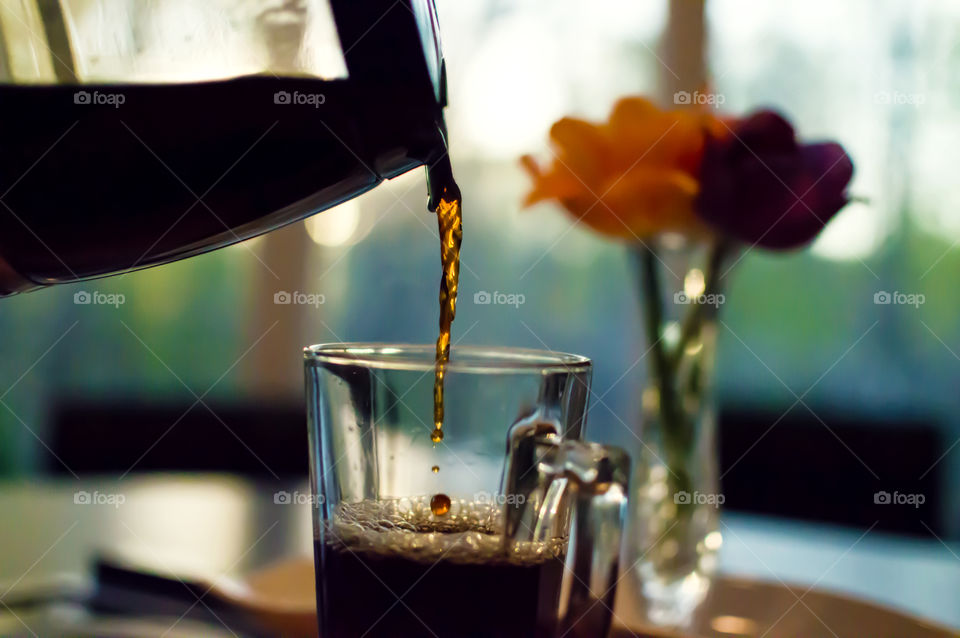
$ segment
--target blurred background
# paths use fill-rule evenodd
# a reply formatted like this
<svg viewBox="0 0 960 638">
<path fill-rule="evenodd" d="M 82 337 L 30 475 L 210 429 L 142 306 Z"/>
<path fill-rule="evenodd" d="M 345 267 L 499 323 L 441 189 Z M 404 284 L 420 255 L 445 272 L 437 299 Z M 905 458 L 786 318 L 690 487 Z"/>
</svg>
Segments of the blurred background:
<svg viewBox="0 0 960 638">
<path fill-rule="evenodd" d="M 721 468 L 728 509 L 866 527 L 960 539 L 960 392 L 960 293 L 955 281 L 960 263 L 960 187 L 956 177 L 960 144 L 960 5 L 950 0 L 780 3 L 709 0 L 703 19 L 680 19 L 687 3 L 664 0 L 473 0 L 437 0 L 448 70 L 450 149 L 465 205 L 460 300 L 453 342 L 545 348 L 585 354 L 596 362 L 588 430 L 592 438 L 633 448 L 645 362 L 635 286 L 625 246 L 599 238 L 552 205 L 520 208 L 528 183 L 516 160 L 525 152 L 548 158 L 547 131 L 564 114 L 603 120 L 618 97 L 627 94 L 671 95 L 672 67 L 703 46 L 711 91 L 724 99 L 720 110 L 738 114 L 766 105 L 785 112 L 806 138 L 830 137 L 845 145 L 857 165 L 852 191 L 866 200 L 844 209 L 809 250 L 780 256 L 748 251 L 730 278 L 718 352 Z M 221 251 L 121 277 L 53 288 L 0 301 L 0 475 L 8 478 L 171 469 L 225 470 L 267 478 L 307 474 L 300 349 L 304 344 L 335 341 L 433 342 L 437 333 L 439 254 L 435 217 L 427 213 L 424 174 L 418 169 L 311 220 Z M 922 509 L 874 508 L 869 495 L 880 490 L 926 494 Z M 877 305 L 873 297 L 880 292 L 924 295 L 921 305 Z M 482 292 L 523 295 L 516 306 L 474 303 Z M 116 294 L 116 305 L 78 305 L 77 293 Z M 276 304 L 275 294 L 305 294 L 310 303 Z"/>
</svg>

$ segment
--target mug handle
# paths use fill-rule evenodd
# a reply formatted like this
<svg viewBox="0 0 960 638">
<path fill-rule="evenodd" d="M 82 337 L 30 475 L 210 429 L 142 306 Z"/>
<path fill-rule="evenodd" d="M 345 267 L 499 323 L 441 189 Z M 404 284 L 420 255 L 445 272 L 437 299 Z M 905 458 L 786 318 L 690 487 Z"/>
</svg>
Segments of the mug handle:
<svg viewBox="0 0 960 638">
<path fill-rule="evenodd" d="M 627 512 L 630 459 L 628 454 L 620 448 L 579 441 L 564 441 L 561 445 L 563 451 L 561 464 L 556 467 L 555 477 L 566 482 L 566 489 L 572 510 L 569 537 L 559 610 L 558 635 L 570 638 L 593 638 L 606 636 L 610 627 L 618 573 L 621 545 Z"/>
<path fill-rule="evenodd" d="M 508 461 L 502 483 L 504 493 L 525 495 L 505 508 L 505 536 L 510 539 L 542 541 L 562 534 L 570 529 L 558 610 L 557 636 L 568 638 L 598 638 L 606 636 L 609 630 L 618 575 L 620 551 L 627 513 L 630 457 L 622 448 L 574 440 L 563 440 L 550 422 L 540 421 L 516 425 L 508 439 Z"/>
</svg>

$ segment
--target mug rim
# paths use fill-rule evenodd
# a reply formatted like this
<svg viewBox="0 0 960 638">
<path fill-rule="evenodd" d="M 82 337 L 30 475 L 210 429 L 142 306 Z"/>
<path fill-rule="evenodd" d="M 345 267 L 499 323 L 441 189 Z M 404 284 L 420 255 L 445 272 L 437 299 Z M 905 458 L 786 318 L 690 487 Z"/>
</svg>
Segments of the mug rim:
<svg viewBox="0 0 960 638">
<path fill-rule="evenodd" d="M 553 372 L 588 371 L 592 366 L 591 360 L 585 356 L 555 351 L 505 346 L 451 346 L 451 358 L 443 368 L 448 372 L 468 373 Z M 428 371 L 435 369 L 435 346 L 431 344 L 418 344 L 375 342 L 335 342 L 306 346 L 303 350 L 306 365 L 332 364 L 391 370 Z"/>
</svg>

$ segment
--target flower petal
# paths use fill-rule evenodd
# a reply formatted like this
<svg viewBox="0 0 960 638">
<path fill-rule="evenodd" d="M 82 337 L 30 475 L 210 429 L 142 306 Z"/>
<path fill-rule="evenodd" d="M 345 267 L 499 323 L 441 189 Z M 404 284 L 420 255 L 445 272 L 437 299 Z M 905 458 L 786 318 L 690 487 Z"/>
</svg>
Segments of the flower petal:
<svg viewBox="0 0 960 638">
<path fill-rule="evenodd" d="M 786 249 L 798 247 L 811 241 L 848 200 L 845 190 L 853 174 L 852 162 L 841 146 L 834 143 L 801 145 L 796 142 L 792 127 L 782 116 L 763 110 L 734 127 L 733 135 L 725 140 L 709 139 L 705 149 L 700 173 L 701 189 L 695 205 L 700 216 L 720 232 L 749 243 L 773 249 Z"/>
<path fill-rule="evenodd" d="M 610 145 L 617 158 L 617 164 L 626 168 L 636 163 L 657 164 L 667 166 L 678 166 L 695 175 L 704 141 L 704 129 L 700 114 L 694 111 L 666 111 L 660 109 L 644 98 L 627 98 L 619 100 L 613 110 L 606 130 L 610 140 Z"/>
<path fill-rule="evenodd" d="M 605 137 L 599 126 L 576 118 L 562 118 L 551 127 L 550 136 L 554 144 L 557 160 L 570 172 L 588 185 L 596 184 L 598 179 L 606 172 L 610 159 L 610 150 Z"/>
<path fill-rule="evenodd" d="M 693 203 L 697 190 L 697 181 L 683 171 L 638 165 L 622 176 L 614 176 L 604 190 L 600 201 L 582 220 L 598 232 L 628 240 L 664 231 L 688 231 L 692 227 L 703 227 L 693 210 Z"/>
<path fill-rule="evenodd" d="M 669 230 L 690 233 L 706 232 L 707 227 L 692 210 L 697 191 L 697 174 L 707 135 L 724 125 L 714 115 L 699 111 L 670 111 L 661 109 L 645 98 L 632 97 L 620 100 L 614 107 L 607 123 L 597 125 L 574 118 L 565 118 L 554 124 L 550 133 L 555 153 L 549 168 L 542 168 L 531 157 L 522 158 L 521 163 L 533 181 L 533 188 L 525 200 L 527 204 L 547 199 L 557 200 L 574 216 L 601 233 L 630 239 Z"/>
</svg>

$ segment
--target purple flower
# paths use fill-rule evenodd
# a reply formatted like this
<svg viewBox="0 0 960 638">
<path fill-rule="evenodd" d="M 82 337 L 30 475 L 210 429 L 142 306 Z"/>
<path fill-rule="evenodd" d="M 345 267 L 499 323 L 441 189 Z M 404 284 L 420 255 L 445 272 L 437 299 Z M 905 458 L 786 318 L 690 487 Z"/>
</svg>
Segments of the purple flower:
<svg viewBox="0 0 960 638">
<path fill-rule="evenodd" d="M 722 138 L 708 137 L 700 169 L 700 191 L 695 205 L 700 216 L 721 233 L 748 243 L 772 249 L 788 249 L 802 246 L 815 238 L 825 225 L 849 200 L 846 189 L 853 173 L 852 161 L 842 147 L 835 143 L 798 144 L 792 125 L 774 111 L 760 111 L 732 125 L 732 134 Z"/>
</svg>

